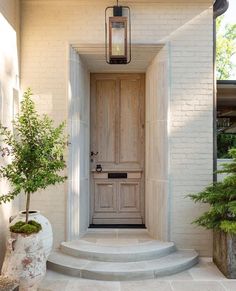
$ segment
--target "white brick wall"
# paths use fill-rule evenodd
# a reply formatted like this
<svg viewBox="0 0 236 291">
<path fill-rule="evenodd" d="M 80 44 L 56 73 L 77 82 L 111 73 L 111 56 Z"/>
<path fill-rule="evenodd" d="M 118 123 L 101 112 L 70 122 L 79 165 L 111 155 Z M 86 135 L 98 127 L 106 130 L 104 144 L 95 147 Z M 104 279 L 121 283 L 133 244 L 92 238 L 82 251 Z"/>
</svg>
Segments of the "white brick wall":
<svg viewBox="0 0 236 291">
<path fill-rule="evenodd" d="M 18 66 L 18 46 L 19 36 L 18 32 L 19 24 L 19 18 L 18 1 L 14 0 L 0 0 L 0 122 L 5 126 L 11 127 L 11 122 L 17 107 L 19 75 Z M 0 206 L 0 271 L 4 255 L 6 234 L 8 227 L 8 220 L 12 213 L 18 211 L 18 205 L 19 203 L 16 198 L 16 201 L 1 205 Z M 9 190 L 9 185 L 6 181 L 0 180 L 0 194 L 6 194 Z M 10 159 L 3 159 L 0 155 L 0 165 L 6 164 Z"/>
<path fill-rule="evenodd" d="M 212 50 L 213 46 L 212 37 L 212 18 L 211 11 L 209 10 L 192 19 L 187 25 L 188 33 L 184 32 L 172 41 L 172 81 L 170 135 L 171 157 L 170 163 L 172 199 L 171 200 L 171 238 L 181 247 L 192 247 L 198 249 L 202 255 L 209 255 L 211 248 L 211 234 L 209 233 L 188 223 L 201 212 L 203 207 L 199 205 L 195 205 L 188 199 L 184 198 L 187 193 L 192 193 L 200 190 L 212 180 L 212 133 L 212 73 Z"/>
<path fill-rule="evenodd" d="M 213 86 L 212 73 L 212 0 L 183 0 L 135 1 L 121 1 L 130 6 L 132 14 L 132 39 L 134 43 L 160 43 L 164 41 L 170 41 L 170 88 L 171 96 L 169 130 L 170 153 L 171 225 L 170 238 L 182 247 L 194 247 L 205 255 L 209 255 L 211 251 L 211 243 L 210 234 L 201 229 L 197 229 L 189 223 L 202 210 L 200 206 L 196 206 L 184 197 L 187 193 L 200 190 L 212 180 L 212 90 Z M 47 111 L 58 122 L 67 118 L 68 107 L 67 103 L 66 64 L 66 52 L 69 42 L 84 44 L 104 42 L 104 8 L 113 3 L 104 0 L 100 1 L 32 1 L 22 0 L 22 48 L 21 55 L 22 81 L 23 89 L 30 85 L 36 94 L 40 94 L 41 99 L 38 105 L 41 112 Z M 62 185 L 53 190 L 48 191 L 48 195 L 42 193 L 44 200 L 36 205 L 53 221 L 54 230 L 57 234 L 56 243 L 64 239 L 65 231 L 65 216 L 66 186 Z M 56 211 L 58 219 L 54 217 Z"/>
</svg>

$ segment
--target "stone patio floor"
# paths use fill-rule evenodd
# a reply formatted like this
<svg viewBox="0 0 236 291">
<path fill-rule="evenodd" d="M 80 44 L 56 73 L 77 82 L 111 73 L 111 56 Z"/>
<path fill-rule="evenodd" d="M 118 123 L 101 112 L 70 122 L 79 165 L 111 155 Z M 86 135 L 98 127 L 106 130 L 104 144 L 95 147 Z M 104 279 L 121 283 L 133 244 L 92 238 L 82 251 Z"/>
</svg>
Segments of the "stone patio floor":
<svg viewBox="0 0 236 291">
<path fill-rule="evenodd" d="M 45 278 L 41 283 L 37 291 L 105 291 L 236 291 L 236 280 L 227 280 L 212 262 L 211 258 L 200 258 L 200 263 L 187 271 L 174 275 L 151 280 L 135 281 L 114 282 L 89 280 L 71 277 L 56 273 L 48 270 Z"/>
<path fill-rule="evenodd" d="M 187 271 L 170 276 L 162 277 L 161 278 L 138 281 L 102 281 L 90 280 L 68 276 L 48 270 L 45 278 L 41 283 L 37 291 L 236 291 L 236 280 L 227 280 L 224 276 L 213 263 L 211 258 L 200 258 L 199 263 Z M 151 239 L 147 231 L 145 230 L 134 229 L 130 230 L 122 229 L 90 229 L 82 239 L 95 243 L 106 245 L 134 245 L 148 241 Z"/>
</svg>

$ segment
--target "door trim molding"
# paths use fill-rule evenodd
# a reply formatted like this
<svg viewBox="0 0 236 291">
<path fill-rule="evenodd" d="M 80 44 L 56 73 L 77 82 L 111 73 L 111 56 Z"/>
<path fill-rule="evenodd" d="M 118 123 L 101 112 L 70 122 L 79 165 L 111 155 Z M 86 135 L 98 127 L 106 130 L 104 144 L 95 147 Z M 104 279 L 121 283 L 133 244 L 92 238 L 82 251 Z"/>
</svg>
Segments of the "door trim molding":
<svg viewBox="0 0 236 291">
<path fill-rule="evenodd" d="M 89 95 L 90 97 L 90 86 L 89 73 L 86 66 L 81 59 L 77 51 L 69 44 L 67 51 L 67 83 L 68 105 L 68 131 L 70 143 L 68 149 L 68 190 L 66 210 L 66 239 L 67 241 L 79 238 L 86 231 L 89 226 L 89 146 L 89 135 L 86 137 L 86 130 L 89 133 L 90 107 L 88 98 L 88 112 L 83 112 L 84 117 L 81 117 L 81 102 L 85 102 L 85 98 Z M 79 86 L 79 82 L 84 84 L 83 91 Z M 87 121 L 86 121 L 86 113 L 87 115 Z"/>
</svg>

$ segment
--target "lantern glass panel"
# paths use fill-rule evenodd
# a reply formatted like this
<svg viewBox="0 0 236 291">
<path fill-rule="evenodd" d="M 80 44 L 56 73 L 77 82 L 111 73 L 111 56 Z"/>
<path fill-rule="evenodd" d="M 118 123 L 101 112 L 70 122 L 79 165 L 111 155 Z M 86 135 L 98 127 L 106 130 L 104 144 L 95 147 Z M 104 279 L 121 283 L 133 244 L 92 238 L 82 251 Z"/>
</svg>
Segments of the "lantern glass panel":
<svg viewBox="0 0 236 291">
<path fill-rule="evenodd" d="M 126 34 L 125 29 L 125 23 L 123 22 L 112 22 L 112 27 L 111 25 L 112 32 L 111 30 L 112 38 L 111 55 L 114 56 L 124 56 L 125 54 L 125 38 Z"/>
</svg>

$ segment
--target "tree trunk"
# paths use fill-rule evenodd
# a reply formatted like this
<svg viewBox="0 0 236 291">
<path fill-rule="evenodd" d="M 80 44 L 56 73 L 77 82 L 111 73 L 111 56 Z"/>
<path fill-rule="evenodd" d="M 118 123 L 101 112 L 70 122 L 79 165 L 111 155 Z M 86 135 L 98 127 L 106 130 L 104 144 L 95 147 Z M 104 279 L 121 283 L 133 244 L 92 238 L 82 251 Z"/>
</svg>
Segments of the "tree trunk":
<svg viewBox="0 0 236 291">
<path fill-rule="evenodd" d="M 28 223 L 29 210 L 30 202 L 30 193 L 28 192 L 25 194 L 27 195 L 26 206 L 26 218 L 25 222 Z"/>
</svg>

